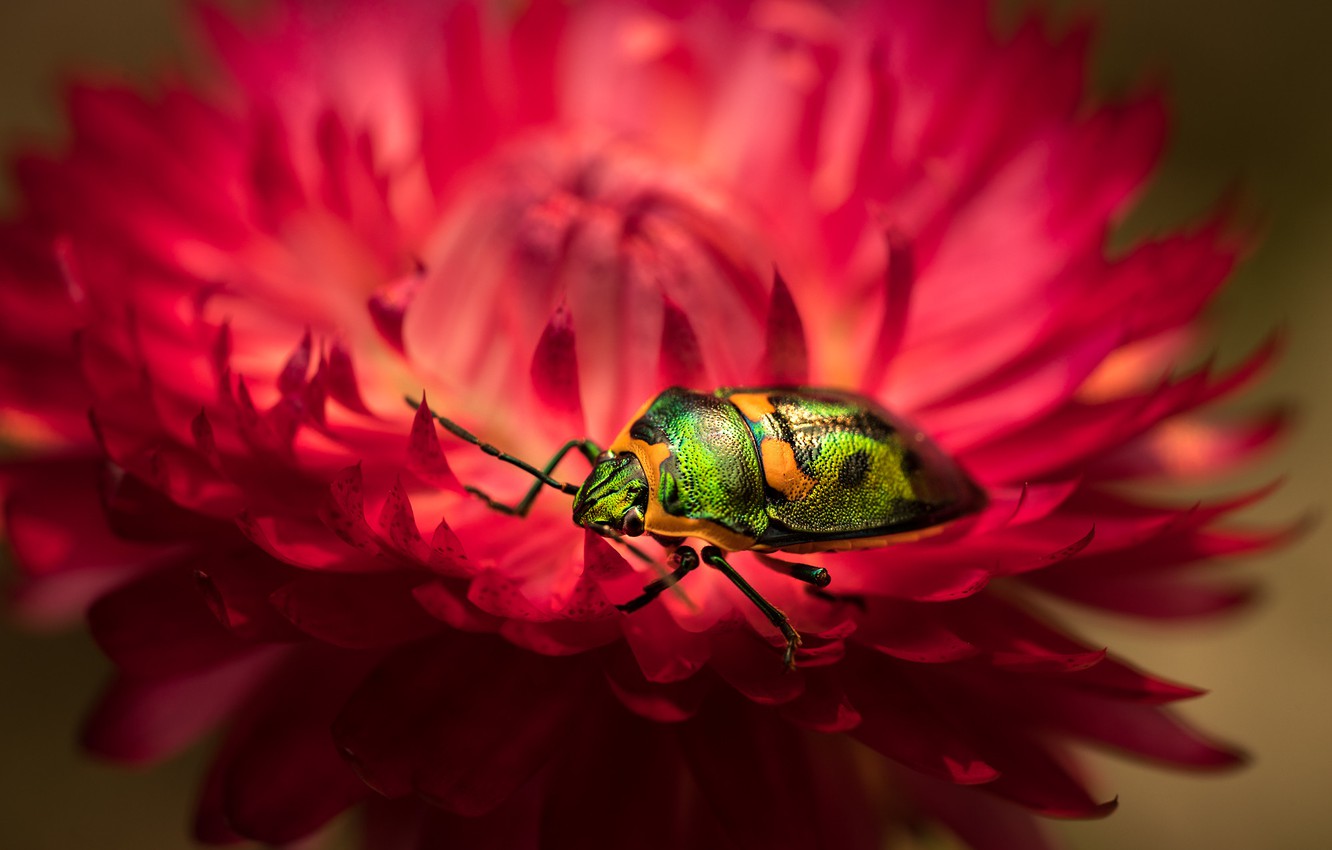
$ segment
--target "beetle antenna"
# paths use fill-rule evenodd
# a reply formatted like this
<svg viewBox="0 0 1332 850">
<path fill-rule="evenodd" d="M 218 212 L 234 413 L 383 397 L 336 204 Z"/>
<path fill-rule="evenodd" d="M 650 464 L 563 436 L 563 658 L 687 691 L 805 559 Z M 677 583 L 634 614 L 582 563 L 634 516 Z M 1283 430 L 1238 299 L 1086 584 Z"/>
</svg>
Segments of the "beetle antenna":
<svg viewBox="0 0 1332 850">
<path fill-rule="evenodd" d="M 479 448 L 484 452 L 500 460 L 523 470 L 544 484 L 569 495 L 577 495 L 580 486 L 557 480 L 545 472 L 518 458 L 502 451 L 496 447 L 481 440 L 451 420 L 427 409 L 430 415 L 452 434 Z M 419 409 L 422 404 L 409 396 L 405 399 L 413 409 Z"/>
</svg>

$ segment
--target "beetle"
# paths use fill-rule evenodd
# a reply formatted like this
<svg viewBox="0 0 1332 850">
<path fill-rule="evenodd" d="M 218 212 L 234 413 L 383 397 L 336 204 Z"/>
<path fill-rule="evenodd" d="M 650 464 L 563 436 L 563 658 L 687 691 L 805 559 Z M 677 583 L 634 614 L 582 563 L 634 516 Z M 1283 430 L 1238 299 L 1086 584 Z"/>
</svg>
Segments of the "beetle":
<svg viewBox="0 0 1332 850">
<path fill-rule="evenodd" d="M 431 413 L 448 431 L 502 461 L 521 468 L 537 479 L 524 498 L 512 506 L 495 500 L 476 488 L 465 488 L 495 510 L 520 517 L 527 514 L 544 485 L 573 496 L 574 523 L 617 540 L 648 534 L 666 547 L 675 546 L 676 569 L 645 587 L 639 596 L 617 606 L 624 613 L 641 609 L 703 562 L 720 571 L 781 631 L 786 641 L 783 663 L 791 670 L 801 637 L 784 613 L 767 601 L 726 559 L 726 553 L 739 551 L 805 553 L 867 549 L 928 536 L 985 506 L 985 494 L 952 459 L 918 429 L 863 396 L 843 390 L 809 387 L 720 388 L 709 394 L 673 386 L 646 402 L 605 451 L 589 440 L 570 440 L 540 469 L 485 442 L 445 417 Z M 578 449 L 593 465 L 580 486 L 555 480 L 551 475 L 564 456 Z M 823 567 L 780 562 L 781 569 L 820 592 L 832 579 Z M 692 538 L 705 542 L 700 553 L 682 541 Z M 650 561 L 651 557 L 631 546 L 636 555 Z"/>
</svg>

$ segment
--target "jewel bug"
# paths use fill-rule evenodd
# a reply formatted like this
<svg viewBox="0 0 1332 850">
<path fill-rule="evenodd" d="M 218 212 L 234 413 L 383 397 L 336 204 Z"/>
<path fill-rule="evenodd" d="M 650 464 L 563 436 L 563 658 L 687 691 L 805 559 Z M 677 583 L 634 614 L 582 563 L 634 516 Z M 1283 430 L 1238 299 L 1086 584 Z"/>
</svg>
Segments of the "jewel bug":
<svg viewBox="0 0 1332 850">
<path fill-rule="evenodd" d="M 702 563 L 717 569 L 743 593 L 785 637 L 784 664 L 791 669 L 801 637 L 786 615 L 765 599 L 726 559 L 726 553 L 740 551 L 806 553 L 873 548 L 930 535 L 953 521 L 978 511 L 986 503 L 984 493 L 949 456 L 916 428 L 863 396 L 841 390 L 805 387 L 724 388 L 708 394 L 672 386 L 647 402 L 605 451 L 590 440 L 570 440 L 540 469 L 483 441 L 450 420 L 431 412 L 447 431 L 537 478 L 523 499 L 512 505 L 498 502 L 476 488 L 466 488 L 498 512 L 525 517 L 544 485 L 573 496 L 573 522 L 619 541 L 648 534 L 664 546 L 675 547 L 676 569 L 645 587 L 640 595 L 617 606 L 624 613 L 639 610 Z M 551 475 L 565 456 L 576 449 L 592 463 L 592 470 L 580 485 L 557 481 Z M 781 569 L 821 593 L 831 580 L 823 567 L 780 562 Z M 701 553 L 683 542 L 691 538 L 704 541 Z M 651 557 L 631 545 L 635 554 L 651 562 Z"/>
</svg>

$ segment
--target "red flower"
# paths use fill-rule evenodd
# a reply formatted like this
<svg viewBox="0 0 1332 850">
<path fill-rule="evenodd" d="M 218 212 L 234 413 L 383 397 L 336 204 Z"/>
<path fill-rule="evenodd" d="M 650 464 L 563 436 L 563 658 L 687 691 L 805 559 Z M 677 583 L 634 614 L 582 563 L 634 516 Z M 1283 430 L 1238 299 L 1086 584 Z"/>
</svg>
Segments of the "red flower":
<svg viewBox="0 0 1332 850">
<path fill-rule="evenodd" d="M 1205 578 L 1210 558 L 1263 548 L 1277 537 L 1218 529 L 1216 522 L 1252 499 L 1183 508 L 1140 500 L 1122 482 L 1212 473 L 1249 457 L 1280 429 L 1275 419 L 1218 426 L 1195 412 L 1253 377 L 1271 351 L 1226 374 L 1170 368 L 1192 343 L 1196 315 L 1230 270 L 1236 251 L 1216 222 L 1106 258 L 1106 232 L 1154 163 L 1164 131 L 1156 98 L 1087 110 L 1082 85 L 1086 32 L 1052 38 L 1038 20 L 996 42 L 981 3 L 872 2 L 831 10 L 805 2 L 529 3 L 518 14 L 459 2 L 285 2 L 247 29 L 212 11 L 202 17 L 227 74 L 205 93 L 170 83 L 152 96 L 96 87 L 72 91 L 73 149 L 16 164 L 25 211 L 0 232 L 0 394 L 6 431 L 32 451 L 4 468 L 7 531 L 21 570 L 16 610 L 35 621 L 87 613 L 94 635 L 119 669 L 85 731 L 90 750 L 131 763 L 159 760 L 221 725 L 225 730 L 198 806 L 200 839 L 292 841 L 361 804 L 370 847 L 881 847 L 884 834 L 937 819 L 977 848 L 1044 847 L 1027 813 L 1096 817 L 1115 805 L 1086 789 L 1071 743 L 1086 740 L 1184 767 L 1230 766 L 1238 756 L 1192 731 L 1161 705 L 1198 693 L 1150 676 L 1069 633 L 1041 612 L 1043 595 L 1145 618 L 1191 618 L 1237 605 L 1247 590 Z M 917 422 L 979 482 L 989 505 L 971 521 L 914 543 L 823 558 L 840 593 L 863 595 L 864 607 L 817 597 L 745 552 L 733 563 L 804 632 L 797 671 L 783 672 L 777 633 L 720 575 L 704 569 L 640 612 L 615 610 L 656 575 L 617 544 L 574 526 L 567 497 L 544 492 L 527 519 L 500 516 L 463 486 L 516 500 L 531 480 L 445 433 L 403 400 L 419 398 L 499 447 L 538 463 L 573 436 L 608 443 L 643 402 L 673 383 L 703 388 L 778 382 L 858 390 Z M 585 469 L 572 457 L 556 474 L 578 481 Z"/>
</svg>

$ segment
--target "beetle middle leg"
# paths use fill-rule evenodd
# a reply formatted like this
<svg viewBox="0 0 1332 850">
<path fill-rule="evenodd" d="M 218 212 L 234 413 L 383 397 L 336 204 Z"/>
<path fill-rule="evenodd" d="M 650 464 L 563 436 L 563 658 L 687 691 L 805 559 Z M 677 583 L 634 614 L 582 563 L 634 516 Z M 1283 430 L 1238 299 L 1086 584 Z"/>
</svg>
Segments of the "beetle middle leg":
<svg viewBox="0 0 1332 850">
<path fill-rule="evenodd" d="M 783 662 L 787 670 L 795 669 L 794 652 L 801 644 L 801 637 L 784 613 L 770 603 L 727 562 L 721 550 L 714 546 L 707 546 L 702 551 L 702 560 L 719 571 L 748 597 L 775 627 L 782 633 L 786 640 Z"/>
</svg>

